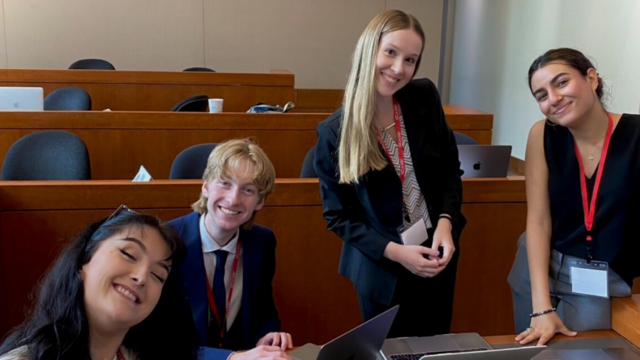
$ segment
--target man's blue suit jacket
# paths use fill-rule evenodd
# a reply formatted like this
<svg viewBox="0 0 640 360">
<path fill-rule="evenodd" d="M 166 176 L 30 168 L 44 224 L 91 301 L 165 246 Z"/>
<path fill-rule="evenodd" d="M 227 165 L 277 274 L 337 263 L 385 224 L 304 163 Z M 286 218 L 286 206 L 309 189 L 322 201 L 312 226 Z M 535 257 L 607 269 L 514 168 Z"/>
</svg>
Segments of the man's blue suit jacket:
<svg viewBox="0 0 640 360">
<path fill-rule="evenodd" d="M 273 232 L 262 226 L 254 225 L 250 230 L 240 229 L 239 239 L 242 243 L 243 271 L 243 290 L 239 315 L 242 322 L 243 339 L 234 339 L 233 343 L 243 343 L 243 348 L 233 350 L 244 350 L 254 348 L 259 339 L 270 332 L 278 332 L 280 328 L 280 323 L 272 292 L 272 281 L 275 271 L 275 251 L 276 241 Z M 170 221 L 166 224 L 177 231 L 187 248 L 187 256 L 174 278 L 181 282 L 193 319 L 194 325 L 197 330 L 200 347 L 199 359 L 216 360 L 226 360 L 232 350 L 207 348 L 208 306 L 205 271 L 199 225 L 200 214 L 196 212 Z"/>
</svg>

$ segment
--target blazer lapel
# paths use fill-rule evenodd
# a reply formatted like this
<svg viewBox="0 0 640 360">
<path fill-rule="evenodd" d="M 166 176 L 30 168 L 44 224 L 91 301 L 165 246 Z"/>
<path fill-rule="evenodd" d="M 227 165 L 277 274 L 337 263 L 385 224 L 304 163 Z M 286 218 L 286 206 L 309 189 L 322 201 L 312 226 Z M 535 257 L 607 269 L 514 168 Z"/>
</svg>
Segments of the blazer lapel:
<svg viewBox="0 0 640 360">
<path fill-rule="evenodd" d="M 206 345 L 207 341 L 208 303 L 207 297 L 206 278 L 199 227 L 199 214 L 195 212 L 188 216 L 179 232 L 187 248 L 187 256 L 181 267 L 181 271 L 189 300 L 192 313 L 197 329 L 199 336 L 201 345 Z"/>
<path fill-rule="evenodd" d="M 426 128 L 426 124 L 429 120 L 423 118 L 425 111 L 411 106 L 402 106 L 401 102 L 401 107 L 403 112 L 403 116 L 407 137 L 412 155 L 412 159 L 415 163 L 419 160 L 418 158 L 421 153 L 423 147 L 426 143 L 425 139 L 427 134 Z"/>
</svg>

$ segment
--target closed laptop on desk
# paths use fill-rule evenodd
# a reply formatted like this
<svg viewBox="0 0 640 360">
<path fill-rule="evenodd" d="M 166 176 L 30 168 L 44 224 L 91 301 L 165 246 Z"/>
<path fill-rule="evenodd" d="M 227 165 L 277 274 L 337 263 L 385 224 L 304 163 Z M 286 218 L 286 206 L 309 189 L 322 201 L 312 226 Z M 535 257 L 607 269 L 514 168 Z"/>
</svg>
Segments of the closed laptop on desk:
<svg viewBox="0 0 640 360">
<path fill-rule="evenodd" d="M 507 145 L 458 145 L 459 159 L 461 163 L 461 169 L 464 171 L 463 178 L 507 177 L 512 147 Z"/>
<path fill-rule="evenodd" d="M 35 87 L 0 87 L 0 111 L 43 111 L 43 88 Z"/>
<path fill-rule="evenodd" d="M 562 350 L 546 350 L 534 358 L 534 360 L 640 360 L 640 356 L 629 349 L 625 348 L 606 348 L 602 349 L 584 349 Z"/>
<path fill-rule="evenodd" d="M 537 354 L 544 350 L 544 347 L 519 347 L 504 349 L 494 349 L 479 335 L 475 333 L 466 333 L 464 334 L 456 334 L 440 335 L 428 337 L 414 337 L 394 339 L 388 339 L 383 346 L 383 352 L 387 360 L 530 360 Z"/>
</svg>

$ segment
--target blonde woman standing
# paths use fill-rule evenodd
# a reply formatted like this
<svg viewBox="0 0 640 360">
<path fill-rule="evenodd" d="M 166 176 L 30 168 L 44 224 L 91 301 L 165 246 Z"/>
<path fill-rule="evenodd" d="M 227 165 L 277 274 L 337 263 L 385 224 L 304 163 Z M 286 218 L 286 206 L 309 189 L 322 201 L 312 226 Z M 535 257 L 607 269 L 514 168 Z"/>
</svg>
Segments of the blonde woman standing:
<svg viewBox="0 0 640 360">
<path fill-rule="evenodd" d="M 342 108 L 319 124 L 314 166 L 319 178 L 325 218 L 329 228 L 344 240 L 339 272 L 353 281 L 358 295 L 363 319 L 367 320 L 398 304 L 400 308 L 388 337 L 423 336 L 450 332 L 459 238 L 466 221 L 461 212 L 462 193 L 460 164 L 454 135 L 447 125 L 437 89 L 429 79 L 412 80 L 419 66 L 424 46 L 424 34 L 420 24 L 413 16 L 397 10 L 390 10 L 376 16 L 362 33 L 355 50 Z"/>
</svg>

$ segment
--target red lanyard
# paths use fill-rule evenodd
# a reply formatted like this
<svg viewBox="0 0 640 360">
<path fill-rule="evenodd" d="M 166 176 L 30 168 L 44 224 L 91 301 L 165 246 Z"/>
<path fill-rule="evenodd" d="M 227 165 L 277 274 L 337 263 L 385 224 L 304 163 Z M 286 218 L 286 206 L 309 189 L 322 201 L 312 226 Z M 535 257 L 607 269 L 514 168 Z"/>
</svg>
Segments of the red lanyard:
<svg viewBox="0 0 640 360">
<path fill-rule="evenodd" d="M 613 129 L 613 120 L 610 114 L 608 112 L 607 114 L 609 121 L 605 137 L 599 165 L 591 198 L 591 204 L 589 207 L 586 181 L 584 173 L 584 166 L 580 152 L 577 144 L 574 139 L 574 146 L 579 165 L 580 173 L 580 182 L 581 186 L 582 202 L 584 213 L 584 218 L 587 235 L 586 239 L 587 243 L 588 259 L 590 261 L 592 257 L 590 252 L 593 239 L 591 235 L 596 209 L 596 202 L 602 178 L 602 175 L 607 157 L 608 151 Z"/>
<path fill-rule="evenodd" d="M 238 239 L 233 265 L 232 275 L 231 275 L 229 292 L 226 307 L 226 311 L 224 320 L 224 323 L 222 322 L 216 306 L 212 291 L 211 286 L 207 277 L 205 277 L 207 290 L 208 300 L 211 312 L 219 326 L 220 330 L 220 347 L 222 347 L 222 342 L 224 335 L 226 324 L 228 317 L 230 309 L 230 305 L 232 297 L 239 260 L 239 256 L 241 249 L 241 243 Z"/>
<path fill-rule="evenodd" d="M 116 354 L 117 360 L 125 360 L 124 356 L 123 355 L 119 349 Z"/>
<path fill-rule="evenodd" d="M 404 152 L 402 138 L 399 110 L 399 106 L 395 98 L 393 98 L 394 121 L 397 134 L 397 138 L 398 154 L 399 159 L 398 159 L 400 170 L 400 177 L 402 184 L 404 182 L 406 171 L 404 156 Z M 383 147 L 389 159 L 392 160 L 390 152 L 385 143 L 382 139 L 379 131 L 376 133 L 379 141 Z"/>
</svg>

